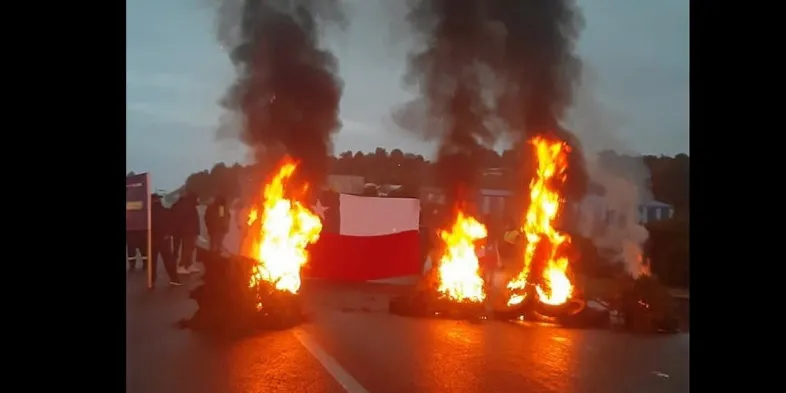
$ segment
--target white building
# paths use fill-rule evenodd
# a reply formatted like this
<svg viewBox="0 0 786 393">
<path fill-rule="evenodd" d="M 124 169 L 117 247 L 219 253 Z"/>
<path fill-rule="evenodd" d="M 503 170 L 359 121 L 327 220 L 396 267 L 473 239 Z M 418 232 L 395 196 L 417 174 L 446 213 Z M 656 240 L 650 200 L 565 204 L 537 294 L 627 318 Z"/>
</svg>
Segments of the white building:
<svg viewBox="0 0 786 393">
<path fill-rule="evenodd" d="M 654 200 L 638 203 L 634 212 L 632 205 L 625 209 L 621 209 L 620 206 L 613 206 L 604 196 L 590 195 L 583 199 L 578 207 L 580 211 L 579 228 L 582 228 L 582 233 L 594 233 L 597 227 L 605 227 L 616 223 L 620 226 L 625 226 L 632 222 L 630 220 L 630 215 L 636 214 L 635 222 L 642 225 L 650 222 L 672 218 L 674 213 L 674 207 L 668 204 Z"/>
<path fill-rule="evenodd" d="M 649 201 L 639 204 L 638 210 L 639 216 L 639 223 L 644 224 L 650 222 L 672 218 L 674 213 L 674 209 L 671 205 L 654 200 Z"/>
</svg>

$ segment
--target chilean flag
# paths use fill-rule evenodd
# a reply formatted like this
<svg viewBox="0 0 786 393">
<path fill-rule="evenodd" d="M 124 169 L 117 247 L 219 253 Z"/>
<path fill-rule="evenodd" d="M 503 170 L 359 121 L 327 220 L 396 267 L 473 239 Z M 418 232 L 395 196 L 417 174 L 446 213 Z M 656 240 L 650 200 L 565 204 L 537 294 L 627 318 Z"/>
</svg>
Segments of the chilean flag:
<svg viewBox="0 0 786 393">
<path fill-rule="evenodd" d="M 387 198 L 363 197 L 323 191 L 310 209 L 322 219 L 323 229 L 317 242 L 309 247 L 310 259 L 302 271 L 304 277 L 346 281 L 364 281 L 395 278 L 421 274 L 420 237 L 418 229 L 420 210 L 419 200 L 410 198 Z M 224 240 L 224 247 L 230 254 L 239 254 L 248 213 L 248 210 L 235 208 L 232 212 L 234 225 L 230 225 L 229 232 Z M 202 224 L 201 246 L 207 247 L 207 232 Z M 200 208 L 200 215 L 204 216 L 204 208 Z"/>
<path fill-rule="evenodd" d="M 389 198 L 367 197 L 336 193 L 331 191 L 323 191 L 311 210 L 323 219 L 323 227 L 319 241 L 310 247 L 310 260 L 303 272 L 305 277 L 349 281 L 363 281 L 393 278 L 421 274 L 419 222 L 420 212 L 420 200 L 412 198 Z"/>
</svg>

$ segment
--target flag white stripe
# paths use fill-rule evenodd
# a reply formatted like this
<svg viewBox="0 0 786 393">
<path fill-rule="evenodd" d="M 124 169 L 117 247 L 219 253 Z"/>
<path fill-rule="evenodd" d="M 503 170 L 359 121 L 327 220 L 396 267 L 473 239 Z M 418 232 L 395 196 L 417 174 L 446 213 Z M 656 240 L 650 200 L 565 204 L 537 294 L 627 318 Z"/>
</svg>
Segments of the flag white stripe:
<svg viewBox="0 0 786 393">
<path fill-rule="evenodd" d="M 364 197 L 345 194 L 341 194 L 339 198 L 340 220 L 340 234 L 351 236 L 380 236 L 394 234 L 418 229 L 420 212 L 420 200 L 412 198 L 388 198 Z"/>
</svg>

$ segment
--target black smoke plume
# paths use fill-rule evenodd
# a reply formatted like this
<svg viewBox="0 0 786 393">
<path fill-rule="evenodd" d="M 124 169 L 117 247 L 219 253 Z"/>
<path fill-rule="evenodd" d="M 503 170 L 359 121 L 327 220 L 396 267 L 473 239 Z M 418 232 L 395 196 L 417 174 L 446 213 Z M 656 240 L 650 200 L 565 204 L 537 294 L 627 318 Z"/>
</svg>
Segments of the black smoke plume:
<svg viewBox="0 0 786 393">
<path fill-rule="evenodd" d="M 440 142 L 439 164 L 450 158 L 451 164 L 438 165 L 440 178 L 448 189 L 455 189 L 458 182 L 471 185 L 479 169 L 479 157 L 471 152 L 479 147 L 492 145 L 502 133 L 507 133 L 525 153 L 524 140 L 535 135 L 550 134 L 570 143 L 573 149 L 569 171 L 569 192 L 583 194 L 586 178 L 580 146 L 573 134 L 561 126 L 561 121 L 573 98 L 573 90 L 578 81 L 581 63 L 575 53 L 575 43 L 582 25 L 582 20 L 573 0 L 420 0 L 410 9 L 409 22 L 420 35 L 425 48 L 412 56 L 406 82 L 420 87 L 429 118 L 441 120 L 430 125 L 429 130 L 416 130 L 427 138 L 437 134 Z M 410 104 L 395 115 L 402 127 L 412 129 L 406 122 L 418 104 Z M 502 119 L 506 126 L 492 132 L 486 125 L 493 116 Z M 444 152 L 462 152 L 462 159 L 451 158 Z M 438 123 L 442 132 L 436 133 L 431 127 Z M 528 180 L 517 181 L 526 188 Z"/>
<path fill-rule="evenodd" d="M 319 21 L 343 22 L 338 0 L 240 0 L 240 9 L 232 9 L 238 1 L 223 0 L 219 8 L 219 38 L 230 52 L 230 57 L 236 68 L 237 77 L 222 102 L 223 106 L 236 114 L 241 121 L 241 140 L 253 149 L 259 162 L 269 147 L 283 147 L 290 156 L 301 162 L 298 173 L 310 182 L 322 182 L 327 171 L 328 156 L 332 151 L 331 135 L 340 128 L 339 105 L 343 85 L 337 74 L 337 59 L 328 51 L 318 46 Z"/>
<path fill-rule="evenodd" d="M 507 122 L 509 132 L 520 133 L 525 137 L 547 134 L 568 142 L 572 148 L 569 159 L 568 180 L 565 185 L 567 196 L 571 198 L 580 198 L 585 192 L 588 178 L 580 143 L 573 133 L 563 127 L 561 123 L 567 110 L 573 102 L 574 90 L 578 85 L 581 72 L 581 62 L 574 50 L 584 21 L 574 0 L 492 0 L 492 17 L 503 25 L 505 31 L 504 54 L 500 62 L 493 67 L 504 77 L 506 87 L 497 101 L 498 114 Z"/>
<path fill-rule="evenodd" d="M 405 110 L 397 114 L 399 122 L 408 122 L 409 110 L 426 109 L 426 116 L 431 120 L 429 128 L 418 130 L 425 139 L 439 139 L 439 144 L 436 169 L 437 180 L 447 193 L 449 205 L 465 199 L 466 195 L 461 195 L 475 187 L 479 169 L 479 151 L 483 146 L 492 144 L 496 137 L 486 122 L 490 110 L 482 93 L 484 73 L 483 56 L 490 52 L 486 39 L 491 33 L 486 19 L 484 2 L 476 0 L 417 1 L 407 16 L 416 32 L 423 37 L 424 50 L 412 55 L 406 81 L 412 85 L 418 85 L 424 100 L 412 104 Z M 414 108 L 422 104 L 426 108 Z"/>
</svg>

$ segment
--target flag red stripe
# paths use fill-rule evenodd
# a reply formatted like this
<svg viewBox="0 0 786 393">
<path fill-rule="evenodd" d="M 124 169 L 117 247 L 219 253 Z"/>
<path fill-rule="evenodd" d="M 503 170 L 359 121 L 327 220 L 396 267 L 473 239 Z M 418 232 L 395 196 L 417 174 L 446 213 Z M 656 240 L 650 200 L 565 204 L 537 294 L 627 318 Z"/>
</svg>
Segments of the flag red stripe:
<svg viewBox="0 0 786 393">
<path fill-rule="evenodd" d="M 420 255 L 420 239 L 418 231 L 408 231 L 388 235 L 378 236 L 349 236 L 332 233 L 321 233 L 319 241 L 310 247 L 310 260 L 303 272 L 304 277 L 349 281 L 365 281 L 415 275 L 421 274 L 422 266 Z"/>
</svg>

